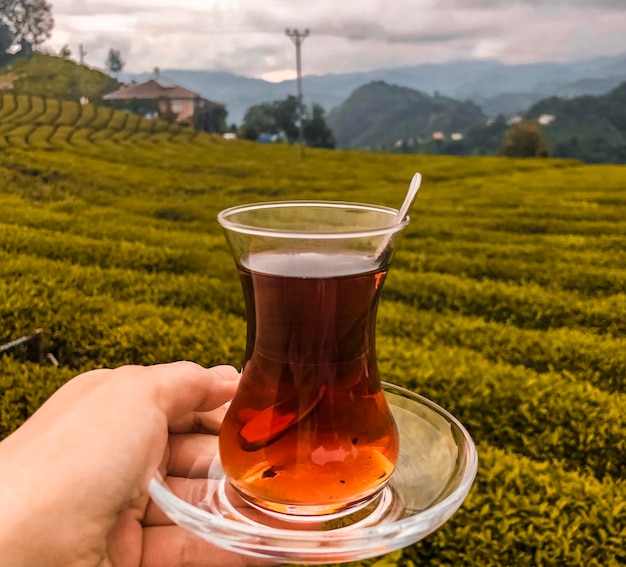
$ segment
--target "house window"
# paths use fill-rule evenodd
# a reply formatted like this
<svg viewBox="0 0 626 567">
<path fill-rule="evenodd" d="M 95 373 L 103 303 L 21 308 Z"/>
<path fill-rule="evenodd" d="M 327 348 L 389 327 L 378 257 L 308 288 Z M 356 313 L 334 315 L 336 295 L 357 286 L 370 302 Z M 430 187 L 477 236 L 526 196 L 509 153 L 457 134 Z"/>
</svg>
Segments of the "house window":
<svg viewBox="0 0 626 567">
<path fill-rule="evenodd" d="M 175 100 L 171 102 L 171 111 L 178 114 L 182 111 L 182 102 L 177 100 Z"/>
</svg>

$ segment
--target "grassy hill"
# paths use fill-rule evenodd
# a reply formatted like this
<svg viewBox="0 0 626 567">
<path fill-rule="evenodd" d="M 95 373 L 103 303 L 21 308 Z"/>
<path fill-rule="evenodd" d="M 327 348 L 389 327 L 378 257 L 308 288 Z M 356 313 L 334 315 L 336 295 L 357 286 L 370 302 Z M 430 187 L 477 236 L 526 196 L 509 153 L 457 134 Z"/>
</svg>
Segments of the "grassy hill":
<svg viewBox="0 0 626 567">
<path fill-rule="evenodd" d="M 139 115 L 90 103 L 85 105 L 73 100 L 13 94 L 0 94 L 0 147 L 9 146 L 47 148 L 63 147 L 79 144 L 89 144 L 99 139 L 120 142 L 130 142 L 142 140 L 148 137 L 155 141 L 162 139 L 169 140 L 175 138 L 192 139 L 200 135 L 190 128 L 155 119 L 148 119 Z"/>
<path fill-rule="evenodd" d="M 365 561 L 359 565 L 542 566 L 618 567 L 626 562 L 626 294 L 626 167 L 585 165 L 567 160 L 518 160 L 312 150 L 300 161 L 297 148 L 227 141 L 154 123 L 144 129 L 120 113 L 26 97 L 4 96 L 0 110 L 0 345 L 42 327 L 47 351 L 55 355 L 61 366 L 35 364 L 18 348 L 0 356 L 0 438 L 17 428 L 55 389 L 78 372 L 89 368 L 190 359 L 206 365 L 241 362 L 246 339 L 243 300 L 235 268 L 215 218 L 221 208 L 250 201 L 301 198 L 356 200 L 398 206 L 414 171 L 422 171 L 425 180 L 410 225 L 385 285 L 379 313 L 377 351 L 383 378 L 421 393 L 453 412 L 468 428 L 478 446 L 480 463 L 476 483 L 462 508 L 445 526 L 419 543 L 382 559 Z"/>
<path fill-rule="evenodd" d="M 51 56 L 35 52 L 30 58 L 16 58 L 11 65 L 0 69 L 0 83 L 4 82 L 13 83 L 13 92 L 18 95 L 31 95 L 77 101 L 84 97 L 95 103 L 99 102 L 104 94 L 118 89 L 118 81 L 102 72 L 59 57 Z"/>
<path fill-rule="evenodd" d="M 488 120 L 478 106 L 470 102 L 460 102 L 447 97 L 439 96 L 432 97 L 414 90 L 377 81 L 363 86 L 355 90 L 346 101 L 328 115 L 328 123 L 340 147 L 377 149 L 384 148 L 393 148 L 397 140 L 412 140 L 414 145 L 430 139 L 435 131 L 445 132 L 447 136 L 453 133 L 463 133 L 473 126 L 482 125 Z"/>
</svg>

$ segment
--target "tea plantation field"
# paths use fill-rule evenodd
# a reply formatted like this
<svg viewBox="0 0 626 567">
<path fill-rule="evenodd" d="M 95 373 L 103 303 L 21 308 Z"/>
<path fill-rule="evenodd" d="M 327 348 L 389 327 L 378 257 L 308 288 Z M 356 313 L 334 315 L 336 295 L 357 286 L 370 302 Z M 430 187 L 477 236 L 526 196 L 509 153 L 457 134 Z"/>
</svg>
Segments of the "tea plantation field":
<svg viewBox="0 0 626 567">
<path fill-rule="evenodd" d="M 572 161 L 450 157 L 309 150 L 301 161 L 297 147 L 225 141 L 109 109 L 5 94 L 0 103 L 0 345 L 43 328 L 46 349 L 60 365 L 31 363 L 24 346 L 0 355 L 0 439 L 15 429 L 60 385 L 86 368 L 190 359 L 205 365 L 240 364 L 246 340 L 243 301 L 236 271 L 215 217 L 222 208 L 250 201 L 306 198 L 363 201 L 398 207 L 414 171 L 425 177 L 408 230 L 400 245 L 384 289 L 379 312 L 377 350 L 383 379 L 415 390 L 449 409 L 467 426 L 479 449 L 479 470 L 474 487 L 461 509 L 444 527 L 413 547 L 357 565 L 444 566 L 550 566 L 613 567 L 626 563 L 626 166 L 586 166 Z"/>
</svg>

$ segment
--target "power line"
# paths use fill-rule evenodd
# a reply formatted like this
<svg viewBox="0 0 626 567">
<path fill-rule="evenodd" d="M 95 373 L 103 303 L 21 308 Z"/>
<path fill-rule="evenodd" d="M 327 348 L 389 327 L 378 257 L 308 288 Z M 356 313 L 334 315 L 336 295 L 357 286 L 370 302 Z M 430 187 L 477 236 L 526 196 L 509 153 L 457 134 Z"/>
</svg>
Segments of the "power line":
<svg viewBox="0 0 626 567">
<path fill-rule="evenodd" d="M 302 107 L 303 109 L 303 104 L 301 70 L 301 47 L 302 43 L 310 34 L 309 29 L 305 29 L 303 33 L 300 33 L 298 29 L 291 29 L 287 28 L 284 33 L 291 39 L 295 46 L 296 50 L 297 87 L 298 100 L 299 132 L 300 156 L 304 156 L 303 118 Z"/>
</svg>

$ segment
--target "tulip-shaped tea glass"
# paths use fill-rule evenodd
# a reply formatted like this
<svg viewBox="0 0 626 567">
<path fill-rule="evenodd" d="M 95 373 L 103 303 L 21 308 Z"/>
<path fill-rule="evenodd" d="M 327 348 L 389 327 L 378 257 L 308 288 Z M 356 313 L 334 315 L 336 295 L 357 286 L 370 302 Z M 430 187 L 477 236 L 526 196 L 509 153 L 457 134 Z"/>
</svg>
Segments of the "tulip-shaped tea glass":
<svg viewBox="0 0 626 567">
<path fill-rule="evenodd" d="M 312 201 L 295 201 L 242 205 L 222 211 L 218 216 L 237 264 L 245 298 L 247 321 L 247 346 L 240 385 L 223 422 L 219 438 L 221 463 L 227 479 L 245 500 L 262 509 L 299 516 L 316 516 L 350 510 L 369 501 L 389 482 L 398 458 L 399 434 L 385 396 L 377 368 L 375 341 L 377 304 L 395 247 L 409 217 L 395 223 L 396 209 L 366 204 Z"/>
</svg>

